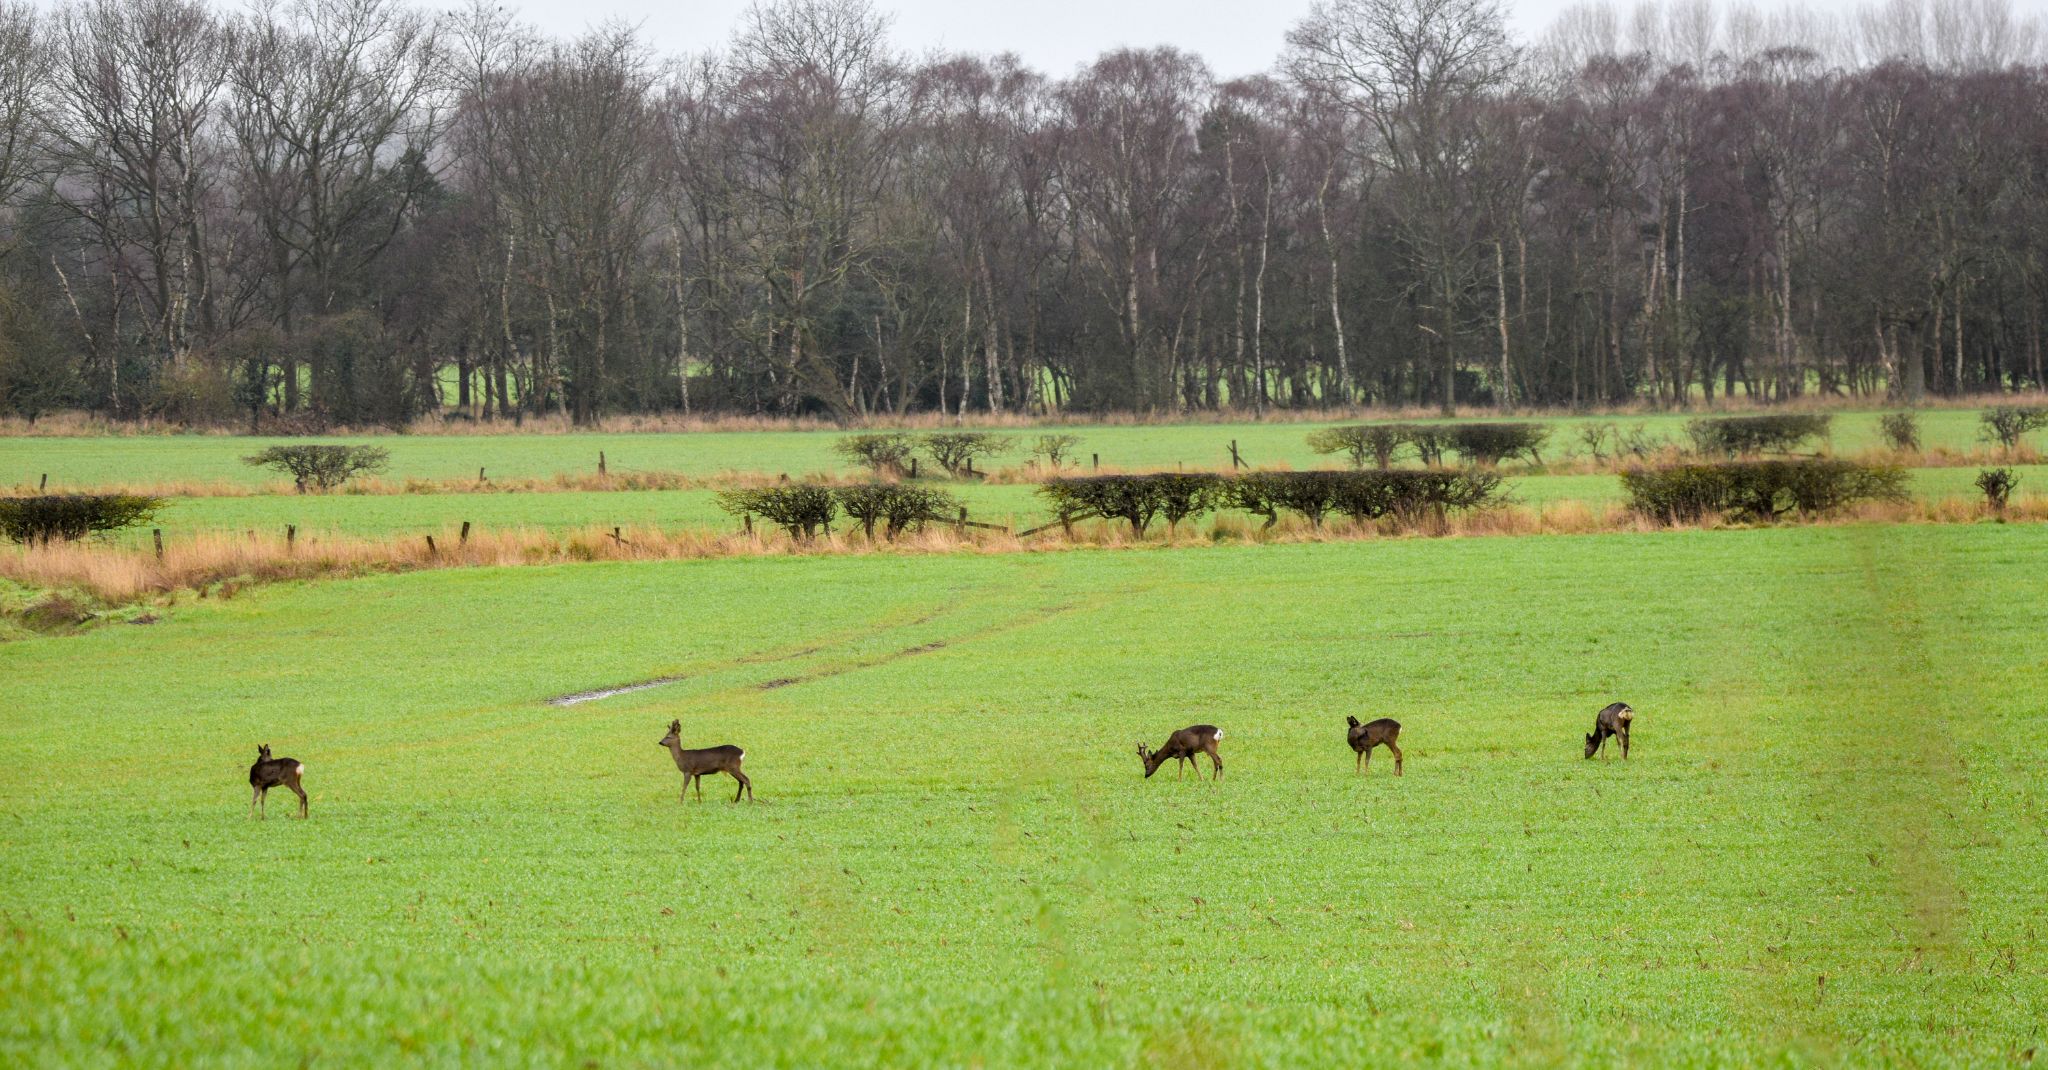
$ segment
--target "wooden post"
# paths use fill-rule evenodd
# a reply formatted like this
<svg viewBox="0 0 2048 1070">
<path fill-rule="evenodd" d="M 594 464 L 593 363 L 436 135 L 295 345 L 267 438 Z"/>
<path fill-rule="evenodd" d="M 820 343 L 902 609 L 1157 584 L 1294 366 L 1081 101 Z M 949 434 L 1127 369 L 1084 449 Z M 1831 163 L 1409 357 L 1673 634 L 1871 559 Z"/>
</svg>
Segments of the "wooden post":
<svg viewBox="0 0 2048 1070">
<path fill-rule="evenodd" d="M 966 526 L 968 519 L 968 510 L 966 506 L 960 506 L 959 511 L 957 530 L 960 535 L 964 536 L 966 533 Z"/>
<path fill-rule="evenodd" d="M 1237 440 L 1230 440 L 1230 451 L 1234 470 L 1244 466 L 1240 455 Z"/>
<path fill-rule="evenodd" d="M 286 535 L 288 552 L 295 547 L 296 531 L 296 525 L 287 525 Z"/>
<path fill-rule="evenodd" d="M 486 482 L 485 468 L 480 466 L 477 479 L 478 483 Z"/>
<path fill-rule="evenodd" d="M 604 476 L 608 474 L 606 457 L 604 451 L 600 451 L 598 470 L 600 476 Z"/>
<path fill-rule="evenodd" d="M 617 544 L 623 544 L 620 527 L 615 526 L 612 531 L 611 536 Z"/>
<path fill-rule="evenodd" d="M 437 556 L 438 552 L 433 535 L 426 535 L 425 540 L 430 557 Z"/>
<path fill-rule="evenodd" d="M 152 533 L 156 558 L 161 562 L 164 557 L 164 549 L 162 533 L 160 529 L 152 529 Z"/>
<path fill-rule="evenodd" d="M 1091 470 L 1099 470 L 1099 454 L 1095 453 L 1091 453 Z"/>
<path fill-rule="evenodd" d="M 972 456 L 966 459 L 966 473 L 971 477 L 975 475 Z"/>
<path fill-rule="evenodd" d="M 918 477 L 918 458 L 914 456 L 910 460 L 910 478 L 915 479 Z"/>
<path fill-rule="evenodd" d="M 46 491 L 48 478 L 47 473 L 41 475 L 38 489 L 40 493 Z"/>
<path fill-rule="evenodd" d="M 743 514 L 744 532 L 749 536 L 753 536 L 753 523 L 751 514 Z"/>
<path fill-rule="evenodd" d="M 460 544 L 466 545 L 471 529 L 471 522 L 464 520 L 461 525 L 459 539 Z"/>
</svg>

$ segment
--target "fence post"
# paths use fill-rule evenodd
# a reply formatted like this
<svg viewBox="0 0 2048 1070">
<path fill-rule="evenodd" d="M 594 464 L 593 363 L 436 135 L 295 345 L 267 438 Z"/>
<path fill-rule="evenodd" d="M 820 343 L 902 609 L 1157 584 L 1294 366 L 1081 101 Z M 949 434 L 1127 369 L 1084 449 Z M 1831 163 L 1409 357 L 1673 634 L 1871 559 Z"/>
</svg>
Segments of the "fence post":
<svg viewBox="0 0 2048 1070">
<path fill-rule="evenodd" d="M 471 522 L 464 520 L 461 525 L 459 539 L 460 544 L 466 545 L 471 529 Z"/>
<path fill-rule="evenodd" d="M 39 494 L 47 490 L 47 473 L 41 475 L 38 488 Z"/>
<path fill-rule="evenodd" d="M 162 533 L 160 529 L 152 529 L 152 533 L 156 558 L 161 562 L 164 557 L 164 549 Z"/>
<path fill-rule="evenodd" d="M 296 526 L 288 524 L 286 532 L 287 544 L 288 553 L 295 547 L 296 531 Z"/>
<path fill-rule="evenodd" d="M 1239 451 L 1237 440 L 1230 440 L 1230 449 L 1233 465 L 1233 471 L 1244 466 Z"/>
<path fill-rule="evenodd" d="M 966 526 L 968 519 L 968 508 L 962 505 L 959 509 L 959 522 L 957 526 L 957 533 L 963 537 L 966 533 Z"/>
<path fill-rule="evenodd" d="M 606 456 L 604 451 L 600 451 L 599 459 L 598 472 L 600 476 L 604 476 L 608 474 Z"/>
<path fill-rule="evenodd" d="M 438 553 L 433 535 L 426 535 L 425 540 L 430 557 L 435 557 Z"/>
<path fill-rule="evenodd" d="M 486 482 L 485 469 L 484 467 L 480 466 L 477 479 L 478 483 Z"/>
<path fill-rule="evenodd" d="M 968 476 L 972 477 L 976 474 L 974 469 L 972 456 L 966 459 L 966 465 L 965 469 Z"/>
<path fill-rule="evenodd" d="M 749 536 L 753 536 L 753 523 L 751 514 L 743 514 L 744 533 Z"/>
<path fill-rule="evenodd" d="M 918 458 L 914 456 L 910 458 L 910 478 L 915 479 L 918 477 Z"/>
<path fill-rule="evenodd" d="M 1099 470 L 1099 453 L 1091 453 L 1091 470 Z"/>
</svg>

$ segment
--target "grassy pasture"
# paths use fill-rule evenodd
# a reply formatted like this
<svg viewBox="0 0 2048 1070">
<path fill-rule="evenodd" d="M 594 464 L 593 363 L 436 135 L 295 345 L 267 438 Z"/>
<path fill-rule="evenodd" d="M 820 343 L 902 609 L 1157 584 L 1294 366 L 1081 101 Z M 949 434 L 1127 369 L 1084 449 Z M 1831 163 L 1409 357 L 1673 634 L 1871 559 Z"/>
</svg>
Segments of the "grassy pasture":
<svg viewBox="0 0 2048 1070">
<path fill-rule="evenodd" d="M 494 479 L 537 478 L 568 472 L 593 473 L 601 450 L 613 471 L 677 471 L 705 477 L 731 470 L 799 474 L 843 470 L 846 464 L 830 450 L 841 432 L 764 431 L 643 434 L 381 436 L 375 442 L 391 451 L 390 478 L 469 479 L 483 466 Z M 0 484 L 32 483 L 48 473 L 53 488 L 151 481 L 201 481 L 252 484 L 277 483 L 278 474 L 244 465 L 239 459 L 271 445 L 305 441 L 220 435 L 51 438 L 0 437 Z M 1026 444 L 1040 433 L 1066 431 L 1079 435 L 1081 464 L 1094 452 L 1107 464 L 1128 468 L 1228 466 L 1232 438 L 1250 463 L 1304 468 L 1333 463 L 1309 450 L 1303 439 L 1323 423 L 1079 426 L 1007 432 Z M 1550 419 L 1557 426 L 1544 455 L 1554 458 L 1576 443 L 1576 427 L 1590 421 L 1647 425 L 1651 432 L 1687 443 L 1682 413 L 1634 416 Z M 1920 414 L 1924 446 L 1960 449 L 1981 445 L 1976 410 L 1930 410 Z M 1838 451 L 1858 451 L 1879 445 L 1876 412 L 1846 412 L 1835 415 L 1832 440 Z M 997 466 L 1021 464 L 1021 452 L 996 459 Z"/>
<path fill-rule="evenodd" d="M 307 533 L 330 532 L 364 536 L 388 536 L 445 531 L 468 521 L 486 528 L 532 527 L 559 530 L 614 526 L 731 528 L 737 523 L 718 508 L 713 491 L 691 490 L 399 495 L 267 495 L 173 499 L 154 523 L 172 537 L 200 532 L 257 530 L 274 536 L 290 523 Z M 1030 485 L 947 484 L 979 520 L 1031 527 L 1052 519 L 1043 500 Z M 1619 501 L 1623 495 L 1618 478 L 1609 474 L 1511 477 L 1507 488 L 1515 501 L 1535 505 L 1574 500 L 1592 503 Z M 1979 496 L 1973 484 L 1977 467 L 1914 469 L 1910 480 L 1915 493 L 1928 498 Z M 2013 466 L 2021 475 L 2020 495 L 2048 491 L 2048 466 Z M 147 530 L 131 530 L 121 537 L 135 543 L 149 538 Z"/>
<path fill-rule="evenodd" d="M 2048 662 L 2041 651 L 2048 531 L 2036 525 L 1827 528 L 903 558 L 767 558 L 424 573 L 272 588 L 173 607 L 161 623 L 0 645 L 0 1007 L 0 1065 L 359 1065 L 403 1060 L 534 1065 L 1448 1065 L 1989 1065 L 2040 1048 L 2048 996 Z M 677 803 L 679 775 L 655 742 L 672 716 L 691 743 L 744 745 L 759 804 Z M 1141 780 L 1133 743 L 1204 719 L 1225 726 L 1223 781 Z M 258 741 L 307 762 L 313 820 L 245 821 L 245 769 Z M 1409 775 L 1356 778 L 1342 734 L 1345 713 L 1402 719 Z M 1582 762 L 1578 740 L 1611 697 L 1641 711 L 1634 761 Z M 672 685 L 564 708 L 548 697 L 666 676 Z"/>
</svg>

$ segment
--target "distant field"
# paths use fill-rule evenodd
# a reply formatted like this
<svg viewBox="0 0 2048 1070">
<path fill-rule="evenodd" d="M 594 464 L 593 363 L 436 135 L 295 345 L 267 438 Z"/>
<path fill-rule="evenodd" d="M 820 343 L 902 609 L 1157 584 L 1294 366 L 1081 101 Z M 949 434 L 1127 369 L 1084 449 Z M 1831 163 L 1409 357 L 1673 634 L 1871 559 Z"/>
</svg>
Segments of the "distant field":
<svg viewBox="0 0 2048 1070">
<path fill-rule="evenodd" d="M 691 527 L 737 527 L 737 522 L 719 509 L 712 490 L 392 495 L 270 495 L 173 499 L 154 524 L 170 535 L 221 530 L 279 532 L 289 523 L 308 533 L 326 531 L 363 535 L 387 535 L 438 532 L 468 521 L 485 528 L 534 527 L 560 531 L 594 526 Z M 1023 528 L 1049 522 L 1050 514 L 1032 485 L 948 485 L 978 519 Z M 1507 485 L 1514 500 L 1531 505 L 1573 500 L 1596 503 L 1620 500 L 1622 493 L 1618 478 L 1610 475 L 1512 477 Z M 1913 490 L 1924 497 L 1977 496 L 1972 483 L 1978 468 L 1916 469 L 1911 475 Z M 2048 466 L 2019 466 L 2021 494 L 2048 492 Z M 129 542 L 149 538 L 146 530 L 127 533 Z"/>
<path fill-rule="evenodd" d="M 526 478 L 595 471 L 601 450 L 613 472 L 660 470 L 707 476 L 729 471 L 801 474 L 845 470 L 845 462 L 830 450 L 842 432 L 773 432 L 628 434 L 432 436 L 379 436 L 374 442 L 392 452 L 388 478 L 470 479 L 481 466 L 494 478 Z M 34 482 L 47 473 L 53 487 L 184 480 L 257 484 L 277 482 L 277 474 L 243 465 L 239 458 L 285 440 L 213 435 L 82 438 L 0 437 L 0 485 Z M 1103 464 L 1131 468 L 1228 466 L 1233 438 L 1249 463 L 1300 468 L 1332 463 L 1309 449 L 1303 439 L 1320 424 L 1271 423 L 1077 427 L 1008 432 L 1026 443 L 1038 434 L 1065 431 L 1081 437 L 1080 462 L 1097 453 Z M 1976 411 L 1936 410 L 1921 414 L 1923 445 L 1966 449 L 1980 444 Z M 1556 457 L 1576 442 L 1576 427 L 1589 421 L 1647 425 L 1650 432 L 1684 441 L 1685 415 L 1559 419 L 1545 456 Z M 1856 451 L 1877 445 L 1876 412 L 1837 414 L 1832 442 L 1838 451 Z M 1021 453 L 997 460 L 998 465 L 1021 464 Z"/>
<path fill-rule="evenodd" d="M 1832 1065 L 2009 1066 L 2048 1043 L 2048 660 L 2042 657 L 2048 529 L 2036 524 L 1829 528 L 920 557 L 813 557 L 446 571 L 268 588 L 170 607 L 160 623 L 0 644 L 0 947 L 0 1064 L 905 1066 Z M 741 744 L 760 803 L 678 803 L 679 775 L 655 742 L 673 717 L 693 744 Z M 1142 780 L 1133 743 L 1199 720 L 1225 726 L 1222 781 Z M 306 762 L 313 819 L 247 822 L 245 769 L 259 741 Z M 1409 775 L 1354 777 L 1342 725 L 1345 714 L 1400 718 Z M 1640 710 L 1634 760 L 1581 761 L 1594 710 L 1619 697 Z M 677 684 L 563 709 L 550 696 L 667 676 Z"/>
</svg>

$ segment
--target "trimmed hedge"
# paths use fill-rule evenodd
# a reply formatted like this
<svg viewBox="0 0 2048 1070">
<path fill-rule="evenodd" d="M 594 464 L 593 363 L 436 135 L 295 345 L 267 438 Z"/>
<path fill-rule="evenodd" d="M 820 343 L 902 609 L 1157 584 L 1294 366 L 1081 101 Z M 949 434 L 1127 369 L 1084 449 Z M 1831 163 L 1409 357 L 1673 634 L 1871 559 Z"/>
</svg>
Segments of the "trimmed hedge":
<svg viewBox="0 0 2048 1070">
<path fill-rule="evenodd" d="M 1533 464 L 1541 464 L 1540 449 L 1549 436 L 1550 430 L 1547 426 L 1533 423 L 1494 422 L 1447 425 L 1451 444 L 1462 456 L 1476 463 L 1492 465 L 1516 456 L 1526 455 Z"/>
<path fill-rule="evenodd" d="M 0 498 L 0 533 L 17 543 L 67 541 L 147 522 L 164 503 L 162 498 L 128 494 L 104 495 L 47 495 Z"/>
<path fill-rule="evenodd" d="M 851 461 L 868 468 L 878 475 L 899 474 L 907 470 L 916 445 L 908 434 L 897 432 L 879 432 L 850 435 L 840 438 L 832 447 L 835 452 Z"/>
<path fill-rule="evenodd" d="M 1695 443 L 1696 452 L 1707 456 L 1717 454 L 1731 458 L 1764 453 L 1787 453 L 1810 440 L 1823 437 L 1828 433 L 1832 417 L 1825 414 L 1793 413 L 1774 413 L 1757 415 L 1695 418 L 1687 423 L 1686 428 Z"/>
<path fill-rule="evenodd" d="M 931 520 L 942 520 L 960 508 L 959 501 L 947 492 L 914 485 L 894 483 L 868 483 L 834 488 L 833 495 L 840 509 L 851 519 L 860 523 L 868 539 L 874 540 L 877 523 L 881 524 L 886 538 L 893 540 L 902 532 Z"/>
<path fill-rule="evenodd" d="M 770 487 L 719 491 L 717 497 L 721 509 L 736 517 L 759 515 L 784 529 L 795 539 L 809 540 L 822 528 L 828 528 L 837 513 L 837 502 L 831 490 L 825 487 L 807 484 L 785 484 Z"/>
<path fill-rule="evenodd" d="M 1660 523 L 1696 522 L 1709 516 L 1772 521 L 1791 511 L 1807 516 L 1820 515 L 1859 500 L 1906 500 L 1906 473 L 1902 467 L 1820 458 L 1717 462 L 1630 469 L 1620 474 L 1630 509 Z"/>
<path fill-rule="evenodd" d="M 1254 472 L 1232 477 L 1202 474 L 1112 475 L 1049 480 L 1039 488 L 1065 526 L 1089 516 L 1130 522 L 1133 534 L 1141 537 L 1152 520 L 1164 515 L 1171 525 L 1217 508 L 1234 508 L 1265 518 L 1266 528 L 1276 523 L 1282 511 L 1298 514 L 1318 529 L 1333 511 L 1363 522 L 1390 517 L 1405 523 L 1440 517 L 1449 511 L 1482 507 L 1499 502 L 1501 477 L 1491 472 L 1430 470 L 1322 470 L 1301 472 Z"/>
</svg>

